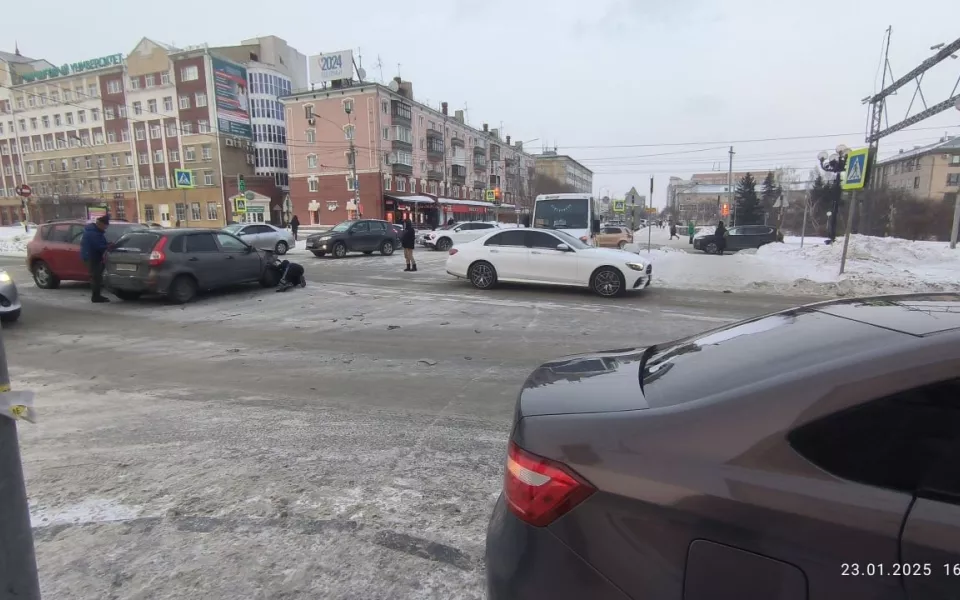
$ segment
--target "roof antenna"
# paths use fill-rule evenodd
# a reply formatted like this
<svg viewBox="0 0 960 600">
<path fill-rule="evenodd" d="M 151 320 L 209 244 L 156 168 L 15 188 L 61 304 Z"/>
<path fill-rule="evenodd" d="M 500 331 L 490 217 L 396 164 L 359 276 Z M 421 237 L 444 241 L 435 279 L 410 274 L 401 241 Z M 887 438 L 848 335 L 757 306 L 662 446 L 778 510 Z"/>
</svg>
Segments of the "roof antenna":
<svg viewBox="0 0 960 600">
<path fill-rule="evenodd" d="M 19 42 L 15 41 L 15 55 L 17 56 L 21 56 L 21 54 L 19 50 L 18 43 Z"/>
</svg>

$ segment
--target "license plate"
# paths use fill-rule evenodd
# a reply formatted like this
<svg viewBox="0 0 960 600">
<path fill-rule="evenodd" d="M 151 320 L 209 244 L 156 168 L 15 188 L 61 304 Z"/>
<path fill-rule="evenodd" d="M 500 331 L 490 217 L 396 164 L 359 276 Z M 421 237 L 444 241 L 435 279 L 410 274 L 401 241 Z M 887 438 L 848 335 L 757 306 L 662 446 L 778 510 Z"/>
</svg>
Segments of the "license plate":
<svg viewBox="0 0 960 600">
<path fill-rule="evenodd" d="M 122 271 L 133 272 L 137 270 L 137 266 L 130 264 L 117 264 L 115 271 Z"/>
</svg>

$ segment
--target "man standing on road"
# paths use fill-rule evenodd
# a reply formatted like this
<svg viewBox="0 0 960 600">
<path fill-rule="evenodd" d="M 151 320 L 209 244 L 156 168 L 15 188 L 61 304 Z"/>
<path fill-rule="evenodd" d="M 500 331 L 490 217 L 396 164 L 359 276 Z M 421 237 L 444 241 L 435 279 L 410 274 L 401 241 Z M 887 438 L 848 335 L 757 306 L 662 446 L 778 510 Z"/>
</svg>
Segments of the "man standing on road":
<svg viewBox="0 0 960 600">
<path fill-rule="evenodd" d="M 693 244 L 693 242 L 695 235 L 695 227 L 694 223 L 691 219 L 688 223 L 687 230 L 689 238 L 689 244 Z"/>
<path fill-rule="evenodd" d="M 290 223 L 291 231 L 295 242 L 298 241 L 298 231 L 300 224 L 300 222 L 297 216 L 298 215 L 294 215 Z"/>
<path fill-rule="evenodd" d="M 725 250 L 727 230 L 724 225 L 723 221 L 720 221 L 715 231 L 715 242 L 717 245 L 717 251 L 719 255 L 723 255 Z"/>
<path fill-rule="evenodd" d="M 406 267 L 403 271 L 412 272 L 417 272 L 417 267 L 414 256 L 415 239 L 416 235 L 412 222 L 407 218 L 404 223 L 404 229 L 401 238 L 401 244 L 404 252 L 404 256 L 406 263 Z"/>
<path fill-rule="evenodd" d="M 86 264 L 89 271 L 92 290 L 92 303 L 98 303 L 110 302 L 108 298 L 104 297 L 101 293 L 103 270 L 103 260 L 108 244 L 104 233 L 109 225 L 109 214 L 97 218 L 94 223 L 89 223 L 85 226 L 81 240 L 81 258 Z"/>
</svg>

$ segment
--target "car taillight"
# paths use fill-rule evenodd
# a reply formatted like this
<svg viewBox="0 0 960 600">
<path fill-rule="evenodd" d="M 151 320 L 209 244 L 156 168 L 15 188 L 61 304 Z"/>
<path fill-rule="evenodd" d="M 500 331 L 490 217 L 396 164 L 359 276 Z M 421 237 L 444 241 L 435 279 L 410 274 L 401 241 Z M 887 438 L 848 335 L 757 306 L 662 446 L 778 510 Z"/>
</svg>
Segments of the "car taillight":
<svg viewBox="0 0 960 600">
<path fill-rule="evenodd" d="M 458 249 L 456 248 L 451 248 L 449 251 L 449 255 L 455 255 L 458 251 Z"/>
<path fill-rule="evenodd" d="M 166 259 L 164 251 L 167 242 L 167 238 L 163 235 L 155 245 L 149 257 L 149 266 L 160 266 Z"/>
<path fill-rule="evenodd" d="M 541 527 L 548 525 L 564 514 L 568 512 L 596 491 L 594 487 L 566 467 L 553 461 L 528 453 L 517 446 L 513 441 L 509 444 L 504 484 L 504 495 L 509 509 L 520 519 L 534 526 Z"/>
</svg>

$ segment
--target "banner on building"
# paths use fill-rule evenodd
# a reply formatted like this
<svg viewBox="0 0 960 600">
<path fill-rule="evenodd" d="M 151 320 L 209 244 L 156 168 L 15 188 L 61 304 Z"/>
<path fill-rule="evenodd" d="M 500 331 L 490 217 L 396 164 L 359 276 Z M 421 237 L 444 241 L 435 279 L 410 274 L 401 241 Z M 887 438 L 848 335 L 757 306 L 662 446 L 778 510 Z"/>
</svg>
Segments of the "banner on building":
<svg viewBox="0 0 960 600">
<path fill-rule="evenodd" d="M 217 120 L 217 128 L 221 134 L 252 138 L 249 111 L 249 102 L 247 92 L 247 72 L 245 68 L 216 58 L 211 59 L 213 69 Z"/>
<path fill-rule="evenodd" d="M 352 50 L 341 51 L 314 55 L 309 58 L 310 83 L 318 84 L 336 80 L 353 78 L 353 55 Z"/>
</svg>

